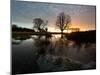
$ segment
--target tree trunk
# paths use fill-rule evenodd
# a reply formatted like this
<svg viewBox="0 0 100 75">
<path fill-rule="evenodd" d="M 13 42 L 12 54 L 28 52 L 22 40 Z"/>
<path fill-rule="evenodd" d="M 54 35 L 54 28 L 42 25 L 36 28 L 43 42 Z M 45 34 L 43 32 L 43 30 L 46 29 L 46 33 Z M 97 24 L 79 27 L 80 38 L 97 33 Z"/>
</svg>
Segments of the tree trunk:
<svg viewBox="0 0 100 75">
<path fill-rule="evenodd" d="M 61 38 L 63 38 L 63 29 L 61 32 Z"/>
</svg>

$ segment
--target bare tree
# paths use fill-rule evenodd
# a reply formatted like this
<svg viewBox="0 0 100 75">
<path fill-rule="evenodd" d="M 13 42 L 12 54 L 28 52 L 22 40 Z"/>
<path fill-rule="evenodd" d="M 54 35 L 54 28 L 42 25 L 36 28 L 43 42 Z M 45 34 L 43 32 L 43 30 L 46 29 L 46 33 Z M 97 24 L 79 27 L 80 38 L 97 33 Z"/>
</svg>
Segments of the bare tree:
<svg viewBox="0 0 100 75">
<path fill-rule="evenodd" d="M 62 35 L 63 33 L 63 32 L 66 28 L 68 31 L 71 21 L 71 19 L 69 15 L 65 15 L 64 12 L 61 12 L 57 17 L 57 19 L 56 24 L 58 28 L 59 26 L 59 30 L 60 28 Z"/>
<path fill-rule="evenodd" d="M 48 22 L 47 20 L 45 21 L 40 18 L 37 18 L 33 19 L 34 26 L 32 27 L 35 28 L 40 32 L 42 29 L 43 31 Z"/>
</svg>

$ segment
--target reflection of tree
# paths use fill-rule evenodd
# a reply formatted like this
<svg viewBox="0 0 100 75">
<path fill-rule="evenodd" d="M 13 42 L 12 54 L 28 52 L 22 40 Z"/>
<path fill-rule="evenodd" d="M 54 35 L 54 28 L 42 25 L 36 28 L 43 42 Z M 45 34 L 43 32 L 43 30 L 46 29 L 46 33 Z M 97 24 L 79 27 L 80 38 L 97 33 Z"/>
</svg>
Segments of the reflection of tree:
<svg viewBox="0 0 100 75">
<path fill-rule="evenodd" d="M 17 45 L 18 45 L 23 41 L 12 39 L 12 44 Z"/>
<path fill-rule="evenodd" d="M 69 26 L 71 22 L 71 19 L 69 15 L 65 15 L 64 11 L 63 13 L 62 11 L 57 17 L 56 25 L 58 26 L 61 31 L 62 35 L 63 33 L 63 32 L 66 28 L 68 31 Z"/>
<path fill-rule="evenodd" d="M 47 38 L 45 34 L 45 36 L 39 35 L 37 37 L 33 37 L 33 40 L 35 40 L 34 44 L 36 48 L 37 46 L 38 51 L 37 51 L 39 55 L 43 54 L 43 56 L 46 52 L 46 49 L 50 43 L 50 39 L 49 41 L 50 38 Z"/>
<path fill-rule="evenodd" d="M 15 44 L 19 44 L 23 41 L 30 38 L 30 35 L 14 35 L 13 33 L 12 37 L 13 39 L 12 43 Z"/>
<path fill-rule="evenodd" d="M 34 52 L 36 59 L 35 60 L 37 63 L 39 67 L 39 71 L 43 71 L 48 69 L 44 66 L 47 64 L 48 64 L 46 54 L 47 56 L 47 51 L 48 49 L 47 48 L 50 44 L 51 43 L 48 37 L 47 39 L 45 36 L 37 35 L 36 37 L 32 37 L 34 41 L 35 42 L 33 42 L 35 47 L 33 48 L 35 48 Z M 43 67 L 44 67 L 44 68 L 43 69 Z M 42 69 L 41 70 L 41 68 L 42 68 Z"/>
<path fill-rule="evenodd" d="M 54 42 L 51 41 L 51 39 L 47 39 L 43 37 L 45 36 L 38 36 L 35 38 L 33 38 L 34 42 L 34 46 L 36 47 L 35 50 L 36 54 L 35 52 L 37 59 L 36 57 L 36 61 L 38 64 L 39 68 L 41 72 L 46 71 L 50 71 L 54 70 L 57 71 L 59 67 L 60 72 L 61 70 L 72 69 L 73 71 L 73 67 L 75 69 L 79 68 L 78 69 L 81 67 L 79 65 L 74 63 L 75 62 L 71 62 L 67 56 L 67 45 L 69 44 L 65 44 L 70 42 L 66 42 L 68 41 L 63 37 L 64 38 L 60 38 Z M 74 66 L 74 65 L 78 65 L 79 66 Z"/>
<path fill-rule="evenodd" d="M 55 44 L 56 49 L 55 52 L 57 56 L 63 56 L 65 48 L 68 46 L 66 44 L 67 42 L 64 37 L 62 39 L 62 37 L 58 39 Z"/>
<path fill-rule="evenodd" d="M 51 41 L 51 38 L 48 38 L 44 36 L 40 36 L 38 35 L 37 37 L 33 37 L 33 40 L 35 40 L 34 44 L 36 48 L 37 46 L 37 50 L 36 50 L 38 55 L 47 55 L 48 54 L 53 55 L 62 56 L 64 52 L 65 47 L 66 47 L 68 42 L 66 40 L 63 36 L 63 38 L 60 38 L 54 42 Z"/>
</svg>

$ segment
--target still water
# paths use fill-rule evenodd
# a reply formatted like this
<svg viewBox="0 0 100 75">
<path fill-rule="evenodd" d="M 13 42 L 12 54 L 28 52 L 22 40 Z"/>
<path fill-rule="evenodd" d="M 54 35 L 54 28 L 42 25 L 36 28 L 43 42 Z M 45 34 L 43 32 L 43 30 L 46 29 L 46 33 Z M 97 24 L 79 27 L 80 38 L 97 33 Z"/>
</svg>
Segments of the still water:
<svg viewBox="0 0 100 75">
<path fill-rule="evenodd" d="M 51 37 L 35 35 L 26 35 L 28 36 L 22 35 L 14 35 L 12 39 L 12 73 L 18 74 L 25 73 L 33 73 L 50 72 L 65 71 L 80 70 L 91 69 L 95 69 L 96 67 L 96 44 L 94 43 L 77 43 L 76 41 L 66 40 L 68 39 L 64 37 L 62 38 L 61 39 L 60 35 L 52 35 Z"/>
</svg>

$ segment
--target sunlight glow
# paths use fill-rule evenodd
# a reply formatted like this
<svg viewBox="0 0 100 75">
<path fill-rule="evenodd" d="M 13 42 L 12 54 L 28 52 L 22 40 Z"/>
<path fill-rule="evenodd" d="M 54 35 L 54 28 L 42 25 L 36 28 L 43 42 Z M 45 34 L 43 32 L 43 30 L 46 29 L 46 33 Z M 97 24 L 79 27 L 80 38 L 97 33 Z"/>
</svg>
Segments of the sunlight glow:
<svg viewBox="0 0 100 75">
<path fill-rule="evenodd" d="M 61 30 L 57 28 L 53 27 L 50 27 L 49 25 L 48 30 L 50 32 L 61 32 Z M 71 33 L 73 31 L 69 30 L 65 30 L 62 32 L 67 33 Z M 58 35 L 57 34 L 57 36 L 58 36 Z"/>
<path fill-rule="evenodd" d="M 73 31 L 69 30 L 64 30 L 65 33 L 71 33 Z"/>
<path fill-rule="evenodd" d="M 68 31 L 67 32 L 67 33 L 71 33 L 73 31 L 70 30 Z"/>
<path fill-rule="evenodd" d="M 48 31 L 51 32 L 61 32 L 60 29 L 58 29 L 54 27 L 48 27 Z"/>
<path fill-rule="evenodd" d="M 61 36 L 61 34 L 57 34 L 59 35 L 52 35 L 56 38 L 60 38 Z"/>
</svg>

